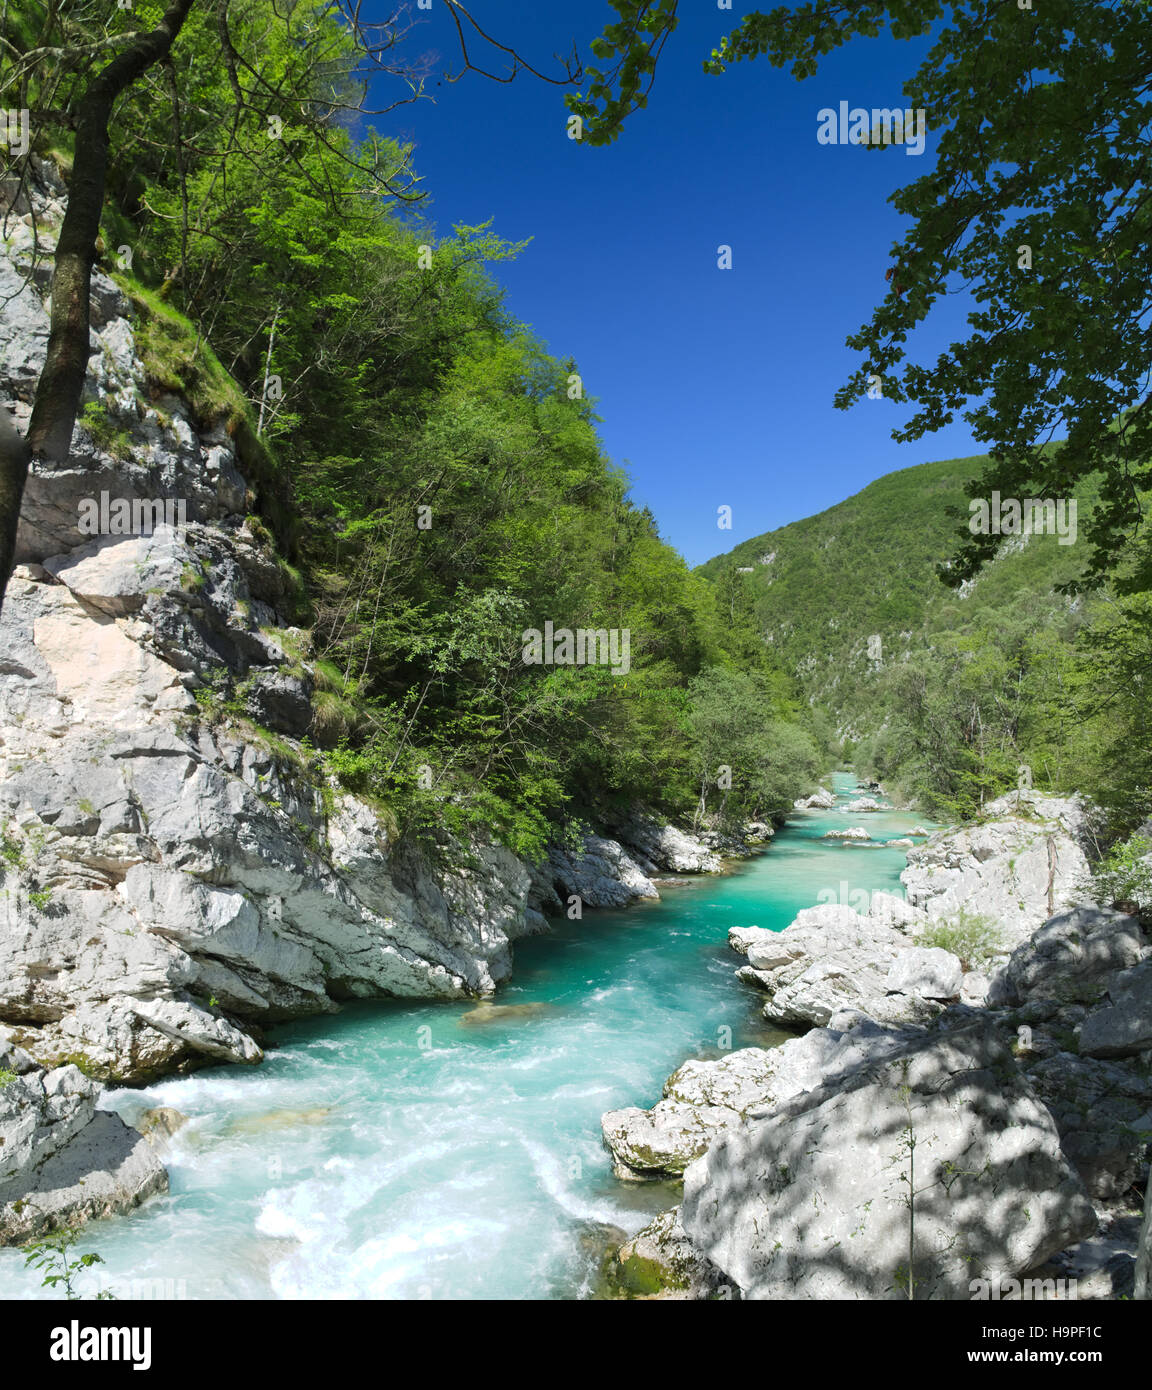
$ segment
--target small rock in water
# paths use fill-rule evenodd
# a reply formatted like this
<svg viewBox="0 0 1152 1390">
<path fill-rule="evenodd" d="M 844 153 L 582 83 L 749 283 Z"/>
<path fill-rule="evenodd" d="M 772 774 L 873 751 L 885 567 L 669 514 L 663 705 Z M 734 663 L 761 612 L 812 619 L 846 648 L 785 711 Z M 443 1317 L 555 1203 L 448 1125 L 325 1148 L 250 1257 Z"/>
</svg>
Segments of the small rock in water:
<svg viewBox="0 0 1152 1390">
<path fill-rule="evenodd" d="M 166 1147 L 168 1140 L 181 1128 L 188 1123 L 188 1116 L 172 1107 L 163 1106 L 145 1111 L 136 1122 L 134 1126 L 147 1140 L 153 1147 Z"/>
<path fill-rule="evenodd" d="M 813 795 L 798 799 L 794 803 L 794 809 L 800 810 L 809 809 L 832 809 L 835 804 L 835 795 L 827 789 L 821 789 Z"/>
<path fill-rule="evenodd" d="M 233 1132 L 244 1133 L 255 1133 L 270 1129 L 288 1128 L 297 1125 L 310 1125 L 319 1124 L 326 1120 L 333 1112 L 333 1106 L 298 1109 L 289 1109 L 270 1112 L 258 1115 L 241 1117 L 233 1122 L 231 1128 Z"/>
<path fill-rule="evenodd" d="M 493 1004 L 483 1003 L 461 1016 L 459 1022 L 463 1025 L 483 1024 L 512 1018 L 534 1016 L 546 1010 L 551 1006 L 544 1002 L 534 1002 L 517 1004 Z"/>
</svg>

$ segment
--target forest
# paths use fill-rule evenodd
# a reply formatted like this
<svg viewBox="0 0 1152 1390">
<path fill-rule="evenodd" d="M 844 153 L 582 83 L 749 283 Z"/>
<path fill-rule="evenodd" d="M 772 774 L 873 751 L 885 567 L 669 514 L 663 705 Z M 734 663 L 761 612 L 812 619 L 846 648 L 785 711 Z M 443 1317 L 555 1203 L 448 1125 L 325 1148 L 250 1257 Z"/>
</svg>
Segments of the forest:
<svg viewBox="0 0 1152 1390">
<path fill-rule="evenodd" d="M 1130 834 L 1147 818 L 1152 774 L 1145 680 L 1152 669 L 1149 595 L 1133 581 L 1134 555 L 1117 565 L 1108 583 L 1084 585 L 1082 557 L 1052 534 L 1003 537 L 996 558 L 958 588 L 947 585 L 948 555 L 967 480 L 989 460 L 973 458 L 921 465 L 888 475 L 822 514 L 749 540 L 702 569 L 723 591 L 734 594 L 735 612 L 751 609 L 771 648 L 843 736 L 842 755 L 861 772 L 942 819 L 959 820 L 978 815 L 982 804 L 1017 786 L 1086 795 L 1104 812 L 1098 830 L 1103 844 Z M 1081 515 L 1091 517 L 1100 498 L 1091 478 L 1076 491 Z"/>
<path fill-rule="evenodd" d="M 508 310 L 487 266 L 523 252 L 486 225 L 435 228 L 410 150 L 349 115 L 363 105 L 362 49 L 331 5 L 305 0 L 285 14 L 270 0 L 242 0 L 222 10 L 194 6 L 183 19 L 170 62 L 157 63 L 126 91 L 111 114 L 97 262 L 133 299 L 151 391 L 189 398 L 205 422 L 225 415 L 252 486 L 250 523 L 290 574 L 299 652 L 316 671 L 311 741 L 345 785 L 376 798 L 402 833 L 428 837 L 485 825 L 516 851 L 534 855 L 568 822 L 639 802 L 666 814 L 735 820 L 780 814 L 826 765 L 826 741 L 746 615 L 720 612 L 714 588 L 662 541 L 652 514 L 630 502 L 628 478 L 607 457 L 597 433 L 596 405 L 572 360 L 555 355 Z M 23 68 L 23 99 L 36 114 L 32 151 L 72 174 L 77 137 L 64 112 L 81 72 L 64 51 Z M 523 659 L 524 634 L 545 626 L 629 632 L 631 670 L 619 680 L 607 665 L 532 665 Z M 51 39 L 98 42 L 98 20 L 16 7 L 16 45 L 33 54 Z M 98 442 L 114 451 L 124 423 L 91 401 L 78 418 Z M 720 749 L 724 728 L 740 727 L 741 747 Z M 243 708 L 227 689 L 217 712 Z"/>
</svg>

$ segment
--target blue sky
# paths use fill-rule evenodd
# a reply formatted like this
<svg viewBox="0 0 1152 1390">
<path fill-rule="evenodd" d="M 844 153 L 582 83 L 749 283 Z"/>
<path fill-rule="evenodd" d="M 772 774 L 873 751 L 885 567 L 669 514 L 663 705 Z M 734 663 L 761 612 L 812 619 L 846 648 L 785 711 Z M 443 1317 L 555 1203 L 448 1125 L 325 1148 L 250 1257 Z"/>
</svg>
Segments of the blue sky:
<svg viewBox="0 0 1152 1390">
<path fill-rule="evenodd" d="M 860 39 L 825 60 L 816 76 L 802 83 L 759 60 L 707 77 L 701 63 L 749 5 L 722 12 L 711 0 L 682 0 L 680 26 L 667 44 L 647 110 L 635 113 L 614 145 L 596 149 L 568 140 L 562 91 L 524 75 L 504 86 L 471 74 L 458 83 L 428 84 L 436 100 L 402 108 L 380 123 L 383 132 L 416 140 L 415 163 L 433 200 L 429 215 L 440 230 L 493 217 L 495 231 L 509 240 L 534 239 L 517 261 L 493 266 L 512 313 L 532 327 L 556 355 L 576 358 L 588 393 L 597 398 L 605 447 L 633 478 L 633 499 L 651 509 L 664 536 L 695 565 L 742 540 L 831 506 L 885 473 L 925 461 L 979 452 L 963 422 L 913 444 L 897 445 L 889 436 L 909 409 L 880 399 L 838 412 L 832 396 L 858 362 L 844 344 L 883 295 L 890 248 L 904 224 L 886 201 L 893 188 L 926 172 L 934 153 L 932 135 L 922 156 L 818 144 L 816 134 L 820 107 L 903 107 L 902 87 L 927 45 Z M 486 29 L 550 72 L 553 53 L 588 44 L 614 12 L 599 1 L 474 0 L 473 11 Z M 927 359 L 964 333 L 964 303 L 952 297 L 912 342 Z M 414 44 L 457 60 L 447 14 L 418 15 L 424 21 Z M 733 269 L 717 269 L 717 247 L 732 247 Z M 732 507 L 732 530 L 717 529 L 719 506 Z"/>
</svg>

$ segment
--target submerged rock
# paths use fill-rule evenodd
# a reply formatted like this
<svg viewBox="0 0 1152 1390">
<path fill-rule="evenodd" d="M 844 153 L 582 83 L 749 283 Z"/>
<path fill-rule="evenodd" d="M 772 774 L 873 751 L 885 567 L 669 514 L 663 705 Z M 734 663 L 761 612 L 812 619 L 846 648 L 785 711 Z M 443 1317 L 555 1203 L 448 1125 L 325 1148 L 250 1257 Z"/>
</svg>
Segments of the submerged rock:
<svg viewBox="0 0 1152 1390">
<path fill-rule="evenodd" d="M 554 1006 L 547 1002 L 533 1002 L 514 1004 L 497 1004 L 482 1000 L 476 1007 L 461 1015 L 459 1023 L 466 1026 L 481 1025 L 509 1020 L 536 1017 L 551 1010 Z"/>
<path fill-rule="evenodd" d="M 284 1109 L 251 1116 L 241 1116 L 231 1122 L 230 1128 L 234 1133 L 253 1134 L 294 1128 L 304 1125 L 320 1125 L 326 1123 L 333 1113 L 334 1106 L 319 1106 L 299 1109 Z"/>
<path fill-rule="evenodd" d="M 173 1107 L 163 1106 L 147 1110 L 140 1114 L 133 1126 L 155 1147 L 166 1148 L 169 1140 L 188 1123 L 188 1117 Z"/>
</svg>

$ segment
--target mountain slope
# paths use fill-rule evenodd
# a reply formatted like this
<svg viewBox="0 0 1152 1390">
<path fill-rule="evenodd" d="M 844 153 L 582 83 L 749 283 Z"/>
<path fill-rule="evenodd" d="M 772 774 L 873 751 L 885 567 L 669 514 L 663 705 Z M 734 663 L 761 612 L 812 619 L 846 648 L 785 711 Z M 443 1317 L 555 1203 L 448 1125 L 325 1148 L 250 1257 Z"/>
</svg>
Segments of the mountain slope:
<svg viewBox="0 0 1152 1390">
<path fill-rule="evenodd" d="M 787 669 L 794 671 L 810 701 L 824 705 L 845 732 L 857 733 L 875 727 L 868 700 L 873 677 L 918 645 L 931 645 L 933 634 L 949 630 L 962 632 L 988 621 L 995 609 L 1016 609 L 1025 600 L 1036 609 L 1037 621 L 1073 622 L 1084 601 L 1057 594 L 1056 587 L 1077 575 L 1082 563 L 1081 546 L 1048 534 L 1005 538 L 998 557 L 975 582 L 953 592 L 943 584 L 935 569 L 954 552 L 958 528 L 968 513 L 964 490 L 967 480 L 982 473 L 986 458 L 976 457 L 923 464 L 886 475 L 845 501 L 817 515 L 760 535 L 707 562 L 700 571 L 718 586 L 730 606 L 752 605 L 758 626 Z M 1093 498 L 1085 493 L 1078 497 L 1077 526 L 1082 533 Z"/>
</svg>

